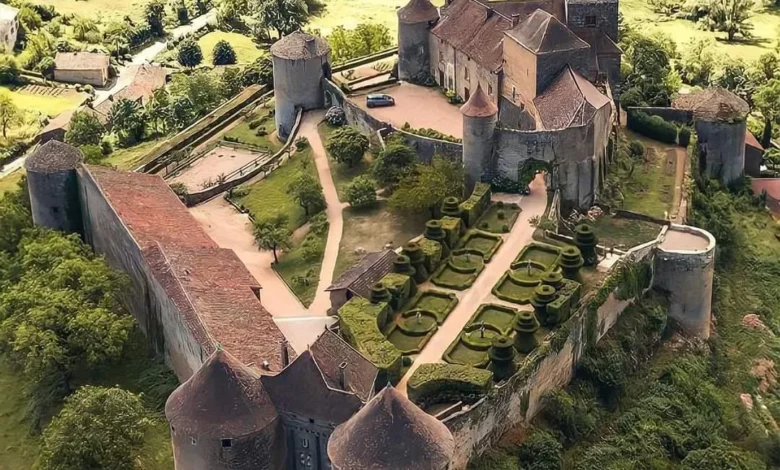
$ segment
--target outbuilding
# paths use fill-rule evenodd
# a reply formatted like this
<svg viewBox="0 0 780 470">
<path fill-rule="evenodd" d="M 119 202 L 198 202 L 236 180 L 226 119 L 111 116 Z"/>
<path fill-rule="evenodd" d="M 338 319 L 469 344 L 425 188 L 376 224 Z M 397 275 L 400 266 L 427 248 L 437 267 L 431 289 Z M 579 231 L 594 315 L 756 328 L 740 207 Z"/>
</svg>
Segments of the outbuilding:
<svg viewBox="0 0 780 470">
<path fill-rule="evenodd" d="M 54 79 L 59 82 L 83 84 L 87 84 L 99 87 L 105 86 L 109 78 L 109 70 L 110 62 L 108 54 L 83 52 L 59 52 L 55 58 L 55 64 Z"/>
<path fill-rule="evenodd" d="M 19 10 L 8 5 L 0 3 L 0 52 L 5 53 L 12 53 L 17 38 L 19 26 L 18 19 Z"/>
</svg>

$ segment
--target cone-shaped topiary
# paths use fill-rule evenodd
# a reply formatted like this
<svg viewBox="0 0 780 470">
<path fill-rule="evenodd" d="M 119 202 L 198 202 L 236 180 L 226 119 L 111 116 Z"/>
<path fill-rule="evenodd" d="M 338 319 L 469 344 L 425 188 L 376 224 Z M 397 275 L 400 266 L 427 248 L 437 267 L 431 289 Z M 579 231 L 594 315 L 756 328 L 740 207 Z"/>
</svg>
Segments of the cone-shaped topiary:
<svg viewBox="0 0 780 470">
<path fill-rule="evenodd" d="M 562 269 L 564 277 L 571 280 L 576 280 L 579 270 L 584 264 L 583 258 L 579 249 L 575 247 L 567 247 L 562 251 L 560 265 Z"/>
<path fill-rule="evenodd" d="M 550 286 L 557 290 L 561 287 L 563 279 L 563 275 L 557 271 L 550 271 L 552 272 L 545 273 L 542 277 L 542 283 Z"/>
<path fill-rule="evenodd" d="M 501 335 L 495 337 L 489 350 L 488 355 L 491 361 L 488 369 L 493 372 L 495 382 L 507 379 L 513 375 L 516 369 L 514 361 L 515 353 L 512 340 L 506 336 Z"/>
<path fill-rule="evenodd" d="M 534 312 L 539 322 L 543 325 L 547 325 L 550 319 L 548 317 L 546 306 L 555 299 L 556 291 L 551 285 L 541 284 L 535 288 L 534 292 L 531 299 L 531 303 L 534 308 Z"/>
<path fill-rule="evenodd" d="M 392 297 L 390 293 L 386 288 L 383 283 L 379 282 L 372 286 L 370 294 L 370 303 L 376 304 L 384 302 L 390 302 Z"/>
<path fill-rule="evenodd" d="M 513 326 L 515 332 L 514 347 L 519 353 L 527 354 L 534 350 L 539 344 L 535 334 L 538 330 L 540 326 L 533 312 L 525 311 L 521 311 L 516 315 Z"/>
<path fill-rule="evenodd" d="M 412 266 L 415 270 L 414 278 L 417 283 L 423 283 L 428 279 L 429 275 L 425 266 L 425 255 L 421 247 L 415 242 L 408 242 L 403 249 L 403 254 L 408 257 Z"/>
<path fill-rule="evenodd" d="M 443 202 L 441 211 L 443 216 L 447 216 L 459 218 L 460 216 L 460 210 L 459 205 L 460 201 L 455 197 L 446 197 Z"/>
<path fill-rule="evenodd" d="M 427 239 L 439 242 L 442 248 L 442 259 L 446 258 L 451 253 L 447 244 L 448 238 L 446 233 L 442 227 L 441 221 L 437 220 L 431 220 L 426 223 L 426 228 L 424 236 Z"/>
<path fill-rule="evenodd" d="M 574 242 L 580 250 L 586 266 L 595 266 L 597 259 L 595 248 L 597 244 L 597 241 L 595 233 L 592 227 L 586 224 L 581 224 L 575 227 L 575 231 Z"/>
</svg>

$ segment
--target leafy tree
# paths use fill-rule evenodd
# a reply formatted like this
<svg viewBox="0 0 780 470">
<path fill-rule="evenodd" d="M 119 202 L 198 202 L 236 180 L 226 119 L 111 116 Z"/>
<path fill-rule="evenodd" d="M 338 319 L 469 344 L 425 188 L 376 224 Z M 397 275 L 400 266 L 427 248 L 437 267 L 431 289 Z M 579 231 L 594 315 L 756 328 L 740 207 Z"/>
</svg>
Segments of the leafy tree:
<svg viewBox="0 0 780 470">
<path fill-rule="evenodd" d="M 323 193 L 320 183 L 317 178 L 308 173 L 302 173 L 289 185 L 288 192 L 293 198 L 304 210 L 306 217 L 313 215 L 325 209 L 327 205 Z"/>
<path fill-rule="evenodd" d="M 379 155 L 373 165 L 372 171 L 374 179 L 382 184 L 389 185 L 394 185 L 398 183 L 404 175 L 408 173 L 417 160 L 417 154 L 408 146 L 402 142 L 391 141 Z"/>
<path fill-rule="evenodd" d="M 763 155 L 763 159 L 767 166 L 771 167 L 773 171 L 777 171 L 780 166 L 780 150 L 773 148 L 768 148 Z"/>
<path fill-rule="evenodd" d="M 389 47 L 393 42 L 388 29 L 384 25 L 369 23 L 362 23 L 350 31 L 341 26 L 336 27 L 327 39 L 331 46 L 333 62 L 343 62 L 355 58 L 375 53 L 380 51 Z"/>
<path fill-rule="evenodd" d="M 758 81 L 765 80 L 770 80 L 774 78 L 780 78 L 777 76 L 780 69 L 780 57 L 774 52 L 769 52 L 761 55 L 756 61 L 754 66 Z"/>
<path fill-rule="evenodd" d="M 631 31 L 621 42 L 625 58 L 622 89 L 627 90 L 634 88 L 642 97 L 645 103 L 655 106 L 665 106 L 669 104 L 670 98 L 679 88 L 675 74 L 671 67 L 671 60 L 676 54 L 674 43 L 667 37 L 644 35 Z"/>
<path fill-rule="evenodd" d="M 376 190 L 373 181 L 363 175 L 362 177 L 355 178 L 346 189 L 347 200 L 353 208 L 360 209 L 370 207 L 376 204 Z"/>
<path fill-rule="evenodd" d="M 25 61 L 22 63 L 20 55 L 20 61 L 25 68 L 34 69 L 41 60 L 46 57 L 54 57 L 56 50 L 55 43 L 53 37 L 44 31 L 39 31 L 34 34 L 28 35 L 24 51 Z"/>
<path fill-rule="evenodd" d="M 75 146 L 96 145 L 100 143 L 105 133 L 105 129 L 96 116 L 92 113 L 84 111 L 76 111 L 71 118 L 68 129 L 65 135 L 65 141 L 70 144 Z"/>
<path fill-rule="evenodd" d="M 431 165 L 417 164 L 414 171 L 402 178 L 397 189 L 389 201 L 390 207 L 398 211 L 419 213 L 429 209 L 432 216 L 436 218 L 436 211 L 442 204 L 445 198 L 452 196 L 462 197 L 464 189 L 465 177 L 462 165 L 437 156 Z"/>
<path fill-rule="evenodd" d="M 140 104 L 136 101 L 125 99 L 121 99 L 114 103 L 110 110 L 108 118 L 113 130 L 119 137 L 122 144 L 129 146 L 143 139 L 146 121 L 146 117 L 143 109 Z"/>
<path fill-rule="evenodd" d="M 43 21 L 39 13 L 29 4 L 23 4 L 20 9 L 17 18 L 20 23 L 24 28 L 27 33 L 38 29 L 43 25 Z"/>
<path fill-rule="evenodd" d="M 159 37 L 164 35 L 164 28 L 165 6 L 161 0 L 155 0 L 148 4 L 147 4 L 144 11 L 146 20 L 153 35 Z"/>
<path fill-rule="evenodd" d="M 305 2 L 301 0 L 259 0 L 257 7 L 257 18 L 260 24 L 266 29 L 276 31 L 279 38 L 292 33 L 300 29 L 307 23 L 309 15 L 308 9 Z"/>
<path fill-rule="evenodd" d="M 236 54 L 231 44 L 225 40 L 219 40 L 213 48 L 213 59 L 212 61 L 214 65 L 231 65 L 236 63 L 237 59 Z"/>
<path fill-rule="evenodd" d="M 754 97 L 754 101 L 756 106 L 764 117 L 764 131 L 761 139 L 761 143 L 764 148 L 769 148 L 772 135 L 772 129 L 773 125 L 780 117 L 780 79 L 773 78 L 757 89 Z"/>
<path fill-rule="evenodd" d="M 152 127 L 156 133 L 167 133 L 170 121 L 171 101 L 170 96 L 165 88 L 160 88 L 153 91 L 152 97 L 147 103 L 145 107 L 145 113 Z"/>
<path fill-rule="evenodd" d="M 561 470 L 563 467 L 563 447 L 559 441 L 550 433 L 540 429 L 533 429 L 525 441 L 519 446 L 518 455 L 521 465 L 524 470 Z"/>
<path fill-rule="evenodd" d="M 101 164 L 105 158 L 105 156 L 102 151 L 100 147 L 96 145 L 86 145 L 79 147 L 79 149 L 84 157 L 84 162 L 90 164 Z"/>
<path fill-rule="evenodd" d="M 17 62 L 12 56 L 6 55 L 2 55 L 0 58 L 0 85 L 14 85 L 19 83 L 19 76 L 20 70 Z"/>
<path fill-rule="evenodd" d="M 691 451 L 683 460 L 681 467 L 684 470 L 765 470 L 766 464 L 760 460 L 756 454 L 744 451 L 741 449 L 730 444 L 725 443 L 723 444 L 717 444 L 704 449 Z"/>
<path fill-rule="evenodd" d="M 40 457 L 40 469 L 47 470 L 116 469 L 132 470 L 136 468 L 135 462 L 144 444 L 144 437 L 152 422 L 139 396 L 122 389 L 84 386 L 67 399 L 64 407 L 45 430 L 43 437 L 43 446 Z"/>
<path fill-rule="evenodd" d="M 717 31 L 726 32 L 728 41 L 733 41 L 735 36 L 739 34 L 745 38 L 750 38 L 753 27 L 752 23 L 747 22 L 753 14 L 754 0 L 713 0 L 710 4 L 710 10 L 707 18 L 709 27 Z"/>
<path fill-rule="evenodd" d="M 720 72 L 716 77 L 714 81 L 715 85 L 728 89 L 742 98 L 753 107 L 753 95 L 755 91 L 755 80 L 751 76 L 751 72 L 746 63 L 739 59 L 729 59 L 724 63 Z"/>
<path fill-rule="evenodd" d="M 243 81 L 243 75 L 241 69 L 237 67 L 228 67 L 222 74 L 220 78 L 222 91 L 224 98 L 229 99 L 237 95 L 244 88 Z"/>
<path fill-rule="evenodd" d="M 291 235 L 287 215 L 282 213 L 277 213 L 269 218 L 256 221 L 254 228 L 254 234 L 256 242 L 261 249 L 272 250 L 275 264 L 279 262 L 277 250 L 288 250 L 291 246 Z"/>
<path fill-rule="evenodd" d="M 0 126 L 2 129 L 2 134 L 5 139 L 7 136 L 7 130 L 21 120 L 22 112 L 14 103 L 9 94 L 5 91 L 0 93 Z"/>
<path fill-rule="evenodd" d="M 707 86 L 710 84 L 716 71 L 718 70 L 720 59 L 715 52 L 716 46 L 715 41 L 710 38 L 705 38 L 691 41 L 682 57 L 680 74 L 684 82 L 692 85 Z"/>
<path fill-rule="evenodd" d="M 214 75 L 206 71 L 198 71 L 188 76 L 184 75 L 177 75 L 173 80 L 170 86 L 170 92 L 175 98 L 182 97 L 187 98 L 188 102 L 178 102 L 179 106 L 190 106 L 190 110 L 180 109 L 179 115 L 186 118 L 187 112 L 194 113 L 195 116 L 203 116 L 217 107 L 223 99 L 223 93 L 220 87 L 219 81 L 215 79 Z M 174 99 L 174 106 L 178 101 Z"/>
<path fill-rule="evenodd" d="M 181 42 L 179 46 L 177 58 L 178 61 L 181 65 L 192 69 L 201 63 L 203 59 L 202 51 L 198 43 L 192 39 L 188 38 Z"/>
<path fill-rule="evenodd" d="M 362 160 L 365 153 L 369 147 L 369 141 L 358 129 L 352 126 L 345 126 L 335 130 L 330 136 L 326 145 L 326 148 L 330 155 L 339 163 L 346 163 L 350 168 L 353 167 Z"/>
<path fill-rule="evenodd" d="M 18 244 L 22 238 L 24 231 L 32 227 L 32 221 L 30 213 L 28 209 L 10 198 L 8 193 L 2 198 L 0 198 L 0 232 L 0 252 L 11 253 L 16 252 Z"/>
<path fill-rule="evenodd" d="M 304 260 L 312 262 L 320 259 L 325 248 L 323 240 L 314 233 L 309 233 L 301 244 L 302 256 Z"/>
<path fill-rule="evenodd" d="M 80 41 L 84 41 L 89 33 L 99 32 L 97 24 L 94 20 L 81 16 L 77 16 L 71 21 L 71 25 L 73 29 L 75 39 Z"/>
<path fill-rule="evenodd" d="M 244 86 L 248 86 L 256 84 L 273 86 L 273 68 L 272 59 L 267 55 L 256 59 L 253 63 L 246 67 L 243 73 L 243 82 Z"/>
</svg>

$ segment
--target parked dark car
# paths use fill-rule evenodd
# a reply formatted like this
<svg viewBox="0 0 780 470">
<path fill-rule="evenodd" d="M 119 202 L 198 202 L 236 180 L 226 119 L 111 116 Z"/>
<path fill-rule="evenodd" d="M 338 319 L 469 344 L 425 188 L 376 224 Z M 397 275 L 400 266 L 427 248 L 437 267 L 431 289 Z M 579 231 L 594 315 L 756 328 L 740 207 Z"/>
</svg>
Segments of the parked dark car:
<svg viewBox="0 0 780 470">
<path fill-rule="evenodd" d="M 394 98 L 392 96 L 385 94 L 369 94 L 366 98 L 366 104 L 368 108 L 394 106 L 395 104 Z"/>
</svg>

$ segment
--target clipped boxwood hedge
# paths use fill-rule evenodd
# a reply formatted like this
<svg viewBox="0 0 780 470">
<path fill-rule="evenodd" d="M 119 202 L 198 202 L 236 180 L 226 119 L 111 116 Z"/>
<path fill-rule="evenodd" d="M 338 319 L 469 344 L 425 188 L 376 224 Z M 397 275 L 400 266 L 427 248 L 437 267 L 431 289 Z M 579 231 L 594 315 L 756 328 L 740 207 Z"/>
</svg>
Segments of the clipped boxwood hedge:
<svg viewBox="0 0 780 470">
<path fill-rule="evenodd" d="M 492 194 L 490 185 L 486 183 L 477 183 L 470 197 L 460 204 L 461 217 L 468 228 L 473 226 L 489 206 Z"/>
<path fill-rule="evenodd" d="M 442 260 L 442 247 L 440 243 L 436 241 L 425 238 L 422 238 L 417 242 L 425 255 L 425 263 L 427 271 L 430 273 L 434 272 L 438 267 Z"/>
<path fill-rule="evenodd" d="M 383 277 L 381 281 L 392 295 L 391 306 L 393 310 L 397 310 L 404 306 L 411 295 L 412 291 L 412 279 L 407 275 L 396 273 L 389 273 Z"/>
<path fill-rule="evenodd" d="M 367 300 L 359 297 L 353 297 L 338 310 L 341 335 L 349 344 L 368 358 L 379 370 L 382 381 L 396 382 L 401 377 L 402 357 L 400 351 L 386 339 L 380 330 L 379 321 L 382 317 L 387 317 L 389 307 L 387 303 L 373 304 Z"/>
<path fill-rule="evenodd" d="M 454 403 L 461 401 L 467 404 L 474 403 L 486 395 L 492 386 L 493 373 L 484 369 L 478 369 L 470 366 L 441 363 L 431 364 L 421 364 L 410 378 L 407 386 L 408 396 L 411 401 L 421 407 L 429 406 L 440 403 Z"/>
<path fill-rule="evenodd" d="M 457 244 L 463 231 L 463 221 L 459 218 L 445 216 L 440 219 L 440 221 L 442 228 L 447 234 L 446 242 L 450 248 L 454 248 Z"/>
<path fill-rule="evenodd" d="M 639 111 L 632 111 L 628 113 L 628 128 L 634 131 L 653 139 L 670 144 L 675 144 L 677 140 L 678 129 L 676 125 L 666 121 L 661 116 L 652 116 L 646 113 Z"/>
<path fill-rule="evenodd" d="M 564 279 L 562 285 L 557 294 L 556 298 L 546 306 L 547 320 L 554 324 L 559 324 L 567 320 L 571 315 L 572 311 L 576 310 L 577 304 L 579 303 L 581 284 L 577 282 L 566 279 Z"/>
</svg>

